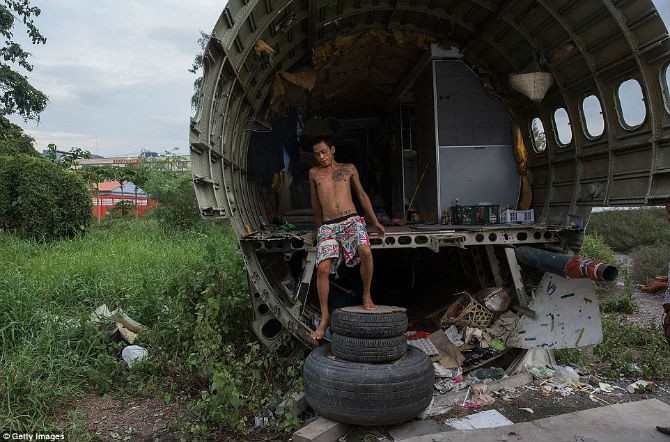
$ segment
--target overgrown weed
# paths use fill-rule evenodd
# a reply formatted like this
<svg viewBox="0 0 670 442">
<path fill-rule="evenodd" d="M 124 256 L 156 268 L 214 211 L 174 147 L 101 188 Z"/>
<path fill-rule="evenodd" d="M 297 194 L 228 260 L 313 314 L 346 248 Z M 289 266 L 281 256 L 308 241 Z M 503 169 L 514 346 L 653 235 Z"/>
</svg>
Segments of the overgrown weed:
<svg viewBox="0 0 670 442">
<path fill-rule="evenodd" d="M 637 208 L 628 210 L 612 210 L 593 213 L 589 220 L 586 233 L 590 236 L 600 236 L 615 252 L 629 252 L 640 246 L 647 246 L 666 245 L 670 240 L 670 234 L 664 208 Z"/>
<path fill-rule="evenodd" d="M 169 402 L 183 392 L 198 392 L 192 404 L 199 418 L 192 426 L 191 433 L 195 439 L 221 428 L 244 430 L 254 413 L 267 413 L 286 392 L 299 388 L 302 355 L 286 358 L 260 348 L 248 325 L 250 320 L 246 276 L 236 240 L 229 226 L 211 226 L 198 231 L 167 231 L 155 220 L 102 223 L 83 238 L 47 244 L 41 244 L 0 233 L 0 324 L 2 351 L 0 355 L 0 399 L 4 411 L 0 415 L 0 428 L 21 433 L 54 430 L 50 417 L 55 407 L 71 404 L 93 386 L 98 393 L 127 391 L 132 394 L 153 395 Z M 131 317 L 148 326 L 147 331 L 139 334 L 137 343 L 148 348 L 151 358 L 130 371 L 120 362 L 121 345 L 112 342 L 104 331 L 88 322 L 90 313 L 103 302 L 113 309 L 121 306 Z M 81 436 L 81 416 L 73 416 L 73 422 L 64 430 Z M 277 427 L 290 422 L 289 418 L 276 422 Z"/>
<path fill-rule="evenodd" d="M 661 244 L 657 245 L 651 245 L 638 247 L 631 253 L 632 263 L 631 268 L 632 278 L 636 283 L 643 284 L 650 282 L 655 276 L 662 275 L 667 275 L 668 269 L 668 261 L 670 258 L 670 249 L 667 244 Z"/>
<path fill-rule="evenodd" d="M 647 380 L 656 380 L 665 379 L 670 372 L 668 346 L 660 326 L 641 327 L 628 323 L 622 316 L 615 314 L 604 314 L 602 318 L 603 330 L 603 341 L 594 347 L 594 355 L 609 365 L 607 375 L 617 378 L 624 376 L 639 376 Z"/>
<path fill-rule="evenodd" d="M 623 272 L 624 285 L 622 293 L 615 298 L 602 301 L 600 305 L 602 312 L 607 313 L 617 313 L 632 314 L 639 311 L 639 305 L 633 295 L 634 289 L 628 269 L 624 269 Z"/>
</svg>

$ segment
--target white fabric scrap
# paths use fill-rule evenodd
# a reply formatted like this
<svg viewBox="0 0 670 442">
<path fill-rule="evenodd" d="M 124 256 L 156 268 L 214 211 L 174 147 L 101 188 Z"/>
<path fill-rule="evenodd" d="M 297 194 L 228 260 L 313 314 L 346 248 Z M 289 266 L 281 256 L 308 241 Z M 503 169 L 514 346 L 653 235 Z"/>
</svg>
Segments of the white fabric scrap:
<svg viewBox="0 0 670 442">
<path fill-rule="evenodd" d="M 407 340 L 408 344 L 418 348 L 423 351 L 429 356 L 433 356 L 439 353 L 437 349 L 433 343 L 427 338 L 420 338 L 422 339 Z"/>
<path fill-rule="evenodd" d="M 458 331 L 457 326 L 453 325 L 444 331 L 449 340 L 455 345 L 460 347 L 460 346 L 464 344 L 463 340 L 461 339 L 462 337 L 462 333 Z"/>
</svg>

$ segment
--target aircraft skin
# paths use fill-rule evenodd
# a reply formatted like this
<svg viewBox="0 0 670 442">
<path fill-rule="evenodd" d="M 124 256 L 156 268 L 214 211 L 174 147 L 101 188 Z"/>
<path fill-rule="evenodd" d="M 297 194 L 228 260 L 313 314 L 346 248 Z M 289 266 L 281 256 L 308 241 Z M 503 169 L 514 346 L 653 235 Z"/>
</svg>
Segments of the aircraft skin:
<svg viewBox="0 0 670 442">
<path fill-rule="evenodd" d="M 313 348 L 310 330 L 319 306 L 314 287 L 314 230 L 302 171 L 309 165 L 309 137 L 316 130 L 330 131 L 341 161 L 354 163 L 371 198 L 376 191 L 388 226 L 386 238 L 370 235 L 375 261 L 374 302 L 406 306 L 411 319 L 448 305 L 457 293 L 504 286 L 510 289 L 516 304 L 546 309 L 543 299 L 557 277 L 540 265 L 519 264 L 514 251 L 525 245 L 560 254 L 578 253 L 593 207 L 663 205 L 670 192 L 670 36 L 651 1 L 561 0 L 301 0 L 229 0 L 217 22 L 204 52 L 204 72 L 196 113 L 189 124 L 193 181 L 203 218 L 228 218 L 239 239 L 249 277 L 254 330 L 265 345 L 276 346 L 287 333 Z M 571 336 L 543 337 L 554 348 L 586 345 L 598 340 L 599 319 L 594 329 L 581 334 L 575 343 Z M 338 290 L 347 295 L 359 292 L 354 278 L 344 274 Z M 291 143 L 271 138 L 289 121 L 295 129 Z M 575 329 L 588 318 L 572 313 L 575 306 L 551 305 L 573 319 Z M 292 166 L 266 163 L 276 152 L 291 160 Z M 572 283 L 560 276 L 559 287 L 569 290 Z M 575 285 L 588 299 L 588 283 Z"/>
</svg>

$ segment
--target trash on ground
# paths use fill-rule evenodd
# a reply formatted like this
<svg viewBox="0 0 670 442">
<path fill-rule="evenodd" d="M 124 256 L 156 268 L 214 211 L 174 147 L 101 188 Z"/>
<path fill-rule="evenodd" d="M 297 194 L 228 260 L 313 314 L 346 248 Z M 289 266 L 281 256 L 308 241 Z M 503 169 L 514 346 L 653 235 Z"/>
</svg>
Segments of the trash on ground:
<svg viewBox="0 0 670 442">
<path fill-rule="evenodd" d="M 555 376 L 555 372 L 553 369 L 543 366 L 533 366 L 528 368 L 529 373 L 532 375 L 535 380 L 543 380 Z"/>
<path fill-rule="evenodd" d="M 492 339 L 489 344 L 490 344 L 491 348 L 501 352 L 505 350 L 506 348 L 506 344 L 502 341 L 499 339 Z"/>
<path fill-rule="evenodd" d="M 507 310 L 512 300 L 508 289 L 501 287 L 491 287 L 483 289 L 476 293 L 474 297 L 492 312 L 500 313 Z"/>
<path fill-rule="evenodd" d="M 481 428 L 491 428 L 513 424 L 513 422 L 506 418 L 506 417 L 496 410 L 488 410 L 472 414 L 464 418 L 458 419 L 449 419 L 445 421 L 446 424 L 458 430 L 463 430 Z"/>
<path fill-rule="evenodd" d="M 455 345 L 460 347 L 460 346 L 464 344 L 463 340 L 462 339 L 462 334 L 458 329 L 456 326 L 453 325 L 451 326 L 445 330 L 445 333 L 451 342 Z"/>
<path fill-rule="evenodd" d="M 649 392 L 653 391 L 655 387 L 655 383 L 650 381 L 638 380 L 626 386 L 626 390 L 630 393 L 638 393 Z"/>
<path fill-rule="evenodd" d="M 134 344 L 138 332 L 146 327 L 131 318 L 120 308 L 111 311 L 106 304 L 102 304 L 91 313 L 90 322 L 100 326 L 106 323 L 113 323 L 114 327 L 106 332 L 114 342 L 124 341 L 131 345 Z"/>
<path fill-rule="evenodd" d="M 144 360 L 148 355 L 148 351 L 144 348 L 140 346 L 134 345 L 129 345 L 122 350 L 122 357 L 124 361 L 125 361 L 129 368 L 132 368 L 133 364 L 140 361 Z"/>
<path fill-rule="evenodd" d="M 436 362 L 433 362 L 434 371 L 437 378 L 448 378 L 450 379 L 462 373 L 460 369 L 449 369 Z"/>
<path fill-rule="evenodd" d="M 534 414 L 534 410 L 532 408 L 526 407 L 520 407 L 519 409 L 527 412 L 531 414 Z"/>
<path fill-rule="evenodd" d="M 479 379 L 485 379 L 489 378 L 494 379 L 500 379 L 504 377 L 505 373 L 504 369 L 497 367 L 492 368 L 485 368 L 479 369 L 475 371 L 474 376 Z"/>
<path fill-rule="evenodd" d="M 469 388 L 465 398 L 461 405 L 465 408 L 475 408 L 490 405 L 494 403 L 495 399 L 491 395 L 487 393 L 488 386 L 485 384 L 472 384 Z"/>
<path fill-rule="evenodd" d="M 438 350 L 435 346 L 429 339 L 425 338 L 417 338 L 408 340 L 408 344 L 418 348 L 423 351 L 429 356 L 434 356 L 439 354 Z"/>
<path fill-rule="evenodd" d="M 428 338 L 434 345 L 438 352 L 438 362 L 443 366 L 447 368 L 456 368 L 461 367 L 465 359 L 465 358 L 459 349 L 450 341 L 442 330 L 437 330 L 431 334 Z"/>
<path fill-rule="evenodd" d="M 429 332 L 423 331 L 418 331 L 414 332 L 410 332 L 408 336 L 408 340 L 416 340 L 424 338 L 427 338 L 430 334 Z"/>
<path fill-rule="evenodd" d="M 258 428 L 259 427 L 264 427 L 269 425 L 270 421 L 269 417 L 265 416 L 255 416 L 254 419 L 254 427 Z"/>
<path fill-rule="evenodd" d="M 137 337 L 137 334 L 127 329 L 117 322 L 114 327 L 108 334 L 113 342 L 119 342 L 124 341 L 132 345 L 135 341 Z"/>
<path fill-rule="evenodd" d="M 607 393 L 610 393 L 614 391 L 614 388 L 609 384 L 608 383 L 600 382 L 598 385 L 600 390 Z"/>
<path fill-rule="evenodd" d="M 568 366 L 560 366 L 558 365 L 553 367 L 556 376 L 561 379 L 567 382 L 573 381 L 574 382 L 579 382 L 580 376 L 572 367 Z"/>
<path fill-rule="evenodd" d="M 511 311 L 507 311 L 499 316 L 490 327 L 486 330 L 488 334 L 497 338 L 505 343 L 512 333 L 516 328 L 519 321 L 519 317 Z"/>
<path fill-rule="evenodd" d="M 135 333 L 139 332 L 144 326 L 138 322 L 130 318 L 121 308 L 118 308 L 111 313 L 111 317 L 118 323 L 128 330 Z"/>
</svg>

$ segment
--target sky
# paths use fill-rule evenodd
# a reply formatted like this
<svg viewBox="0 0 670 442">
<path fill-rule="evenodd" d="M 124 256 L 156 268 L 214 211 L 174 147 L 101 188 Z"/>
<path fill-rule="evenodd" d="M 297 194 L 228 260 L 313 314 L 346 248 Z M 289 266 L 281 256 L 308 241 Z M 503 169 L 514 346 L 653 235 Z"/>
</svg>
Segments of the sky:
<svg viewBox="0 0 670 442">
<path fill-rule="evenodd" d="M 50 98 L 38 124 L 17 118 L 11 120 L 35 138 L 38 150 L 44 149 L 52 141 L 62 150 L 79 147 L 102 156 L 136 156 L 144 149 L 162 153 L 177 147 L 181 153 L 188 153 L 188 131 L 191 112 L 190 101 L 196 76 L 188 71 L 199 48 L 197 42 L 201 31 L 211 32 L 226 2 L 218 0 L 32 0 L 31 4 L 39 7 L 43 13 L 34 21 L 47 40 L 47 45 L 23 45 L 33 55 L 31 59 L 34 69 L 28 74 L 30 82 Z M 16 26 L 14 35 L 18 37 L 24 28 Z"/>
<path fill-rule="evenodd" d="M 47 45 L 31 45 L 23 40 L 23 27 L 15 27 L 15 37 L 32 56 L 33 72 L 27 74 L 30 82 L 49 97 L 49 103 L 38 124 L 13 117 L 12 121 L 20 126 L 35 139 L 39 151 L 53 141 L 60 151 L 78 147 L 103 156 L 137 156 L 143 149 L 161 153 L 176 148 L 179 153 L 188 153 L 188 124 L 191 113 L 190 101 L 196 76 L 188 71 L 199 48 L 197 42 L 201 31 L 211 32 L 225 4 L 225 0 L 32 0 L 31 4 L 40 8 L 42 13 L 34 22 L 47 39 Z M 670 26 L 670 0 L 653 0 L 667 26 Z"/>
</svg>

